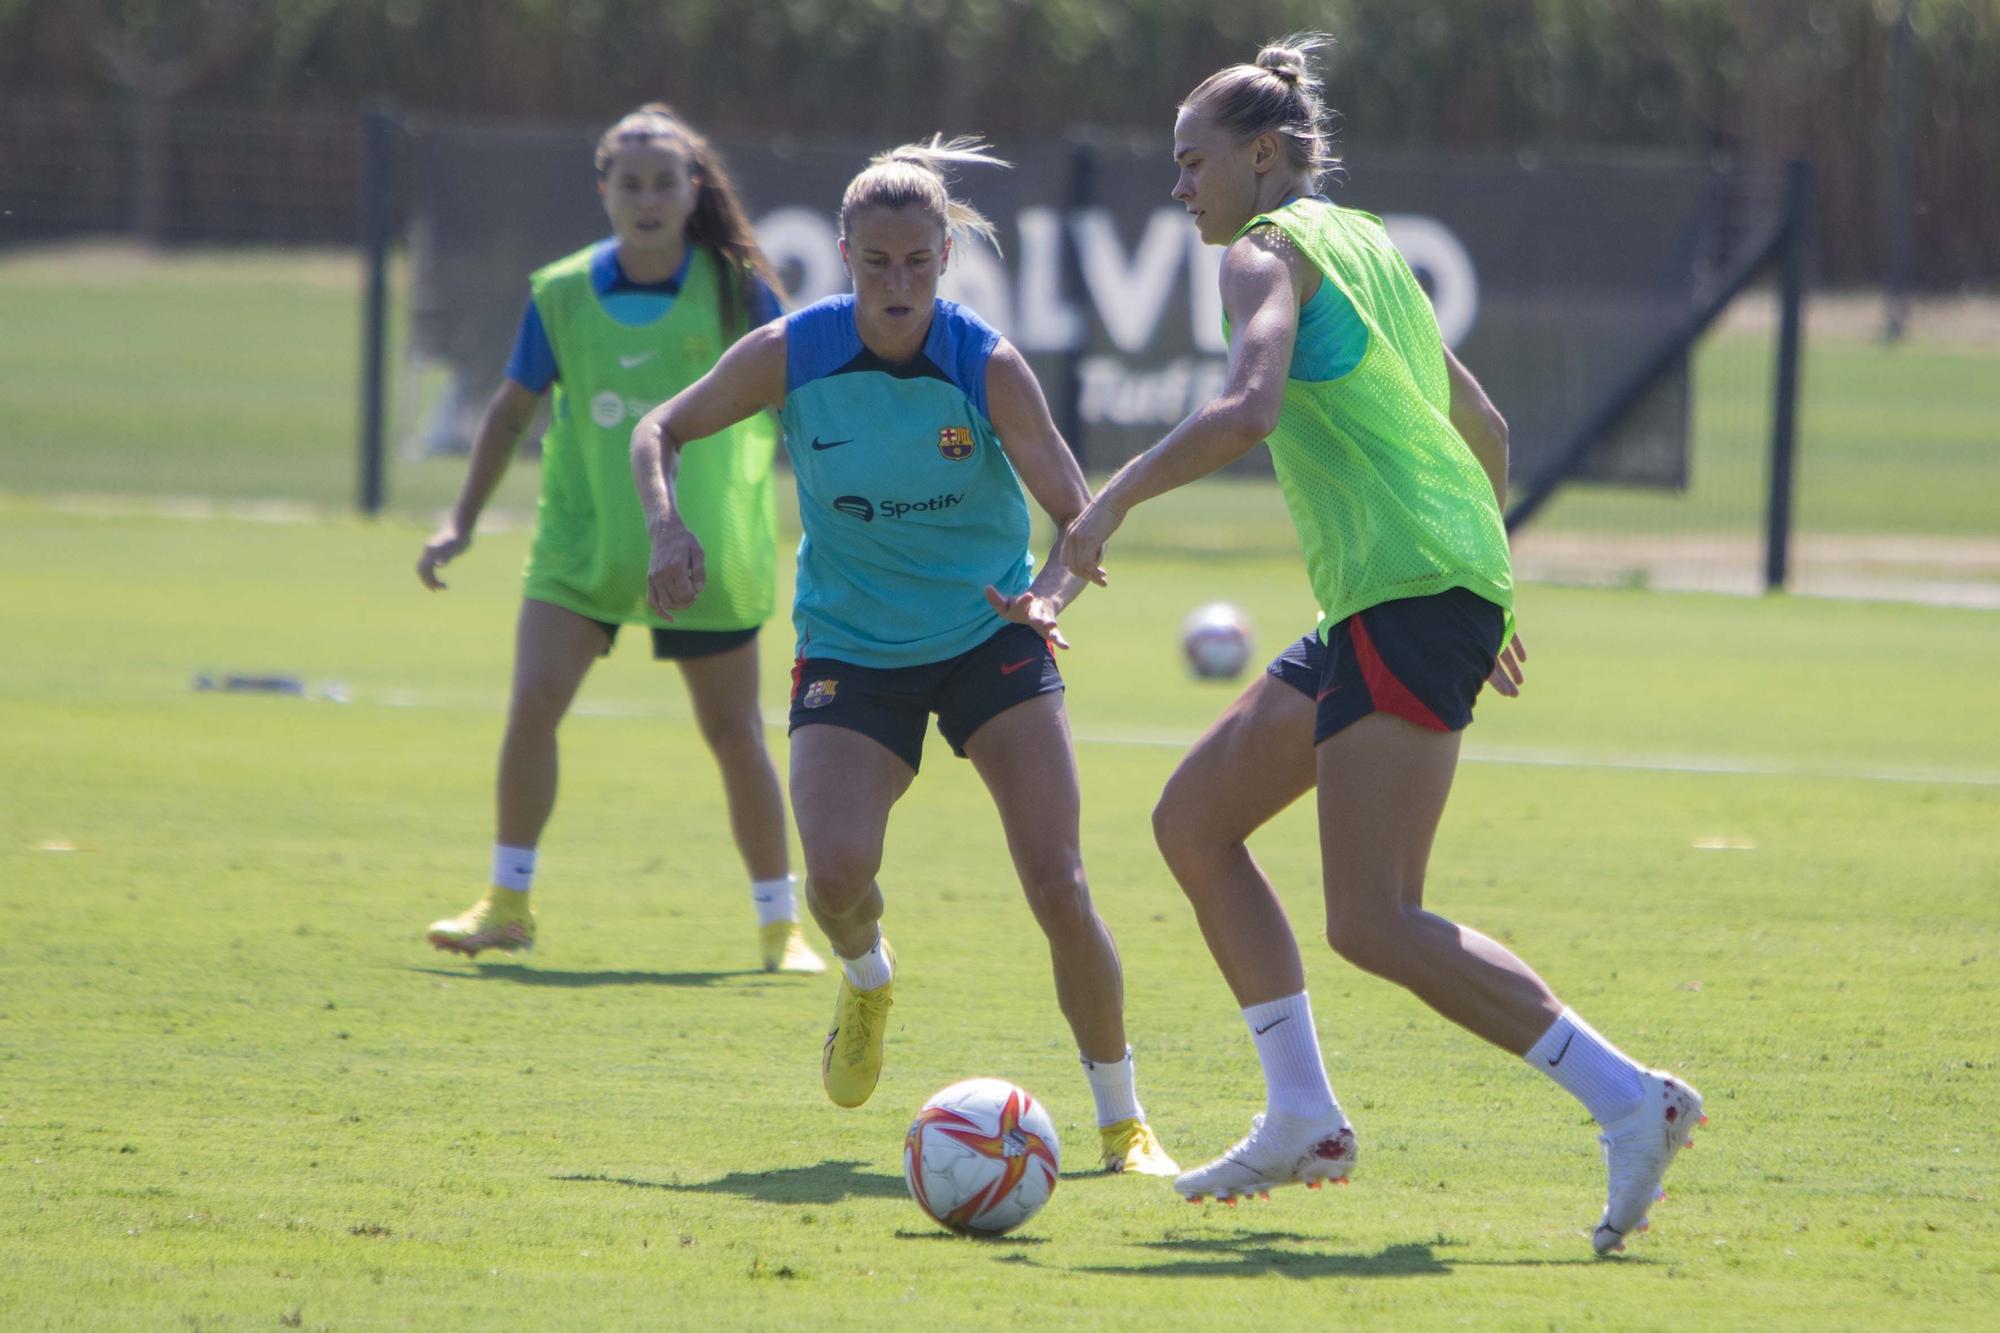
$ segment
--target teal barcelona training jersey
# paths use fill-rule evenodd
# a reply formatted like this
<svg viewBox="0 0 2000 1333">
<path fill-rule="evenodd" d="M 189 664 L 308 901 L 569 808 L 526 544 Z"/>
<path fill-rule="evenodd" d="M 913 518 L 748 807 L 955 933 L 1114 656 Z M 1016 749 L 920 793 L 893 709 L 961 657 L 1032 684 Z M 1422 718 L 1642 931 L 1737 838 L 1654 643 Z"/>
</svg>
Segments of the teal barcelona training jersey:
<svg viewBox="0 0 2000 1333">
<path fill-rule="evenodd" d="M 1030 519 L 1021 485 L 986 414 L 986 367 L 999 336 L 970 310 L 939 299 L 921 354 L 908 363 L 888 364 L 864 348 L 856 328 L 853 297 L 837 295 L 787 316 L 787 389 L 781 424 L 796 480 L 804 535 L 799 547 L 794 612 L 799 657 L 826 657 L 872 667 L 902 667 L 944 661 L 974 648 L 1002 627 L 982 592 L 989 583 L 1011 596 L 1031 582 Z"/>
</svg>

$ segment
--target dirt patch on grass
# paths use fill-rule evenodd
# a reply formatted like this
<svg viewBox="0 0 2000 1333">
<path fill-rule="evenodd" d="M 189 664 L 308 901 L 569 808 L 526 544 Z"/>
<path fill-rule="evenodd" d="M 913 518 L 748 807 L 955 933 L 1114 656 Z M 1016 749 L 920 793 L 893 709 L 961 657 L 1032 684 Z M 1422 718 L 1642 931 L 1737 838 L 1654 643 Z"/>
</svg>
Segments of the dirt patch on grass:
<svg viewBox="0 0 2000 1333">
<path fill-rule="evenodd" d="M 1906 339 L 1936 344 L 1991 347 L 2000 344 L 2000 295 L 1985 293 L 1961 293 L 1941 296 L 1926 296 L 1912 300 L 1905 325 Z M 1885 325 L 1885 303 L 1880 291 L 1816 293 L 1809 297 L 1806 308 L 1807 339 L 1821 338 L 1866 341 L 1881 341 Z M 1733 303 L 1716 326 L 1726 332 L 1769 333 L 1777 327 L 1778 304 L 1773 292 L 1763 291 L 1748 294 Z"/>
<path fill-rule="evenodd" d="M 1788 589 L 1804 594 L 2000 609 L 2000 538 L 1939 538 L 1893 534 L 1815 534 L 1796 537 L 1790 550 Z M 1527 531 L 1514 537 L 1513 560 L 1517 578 L 1529 581 L 1753 594 L 1763 592 L 1764 544 L 1761 535 L 1748 533 L 1596 534 Z"/>
</svg>

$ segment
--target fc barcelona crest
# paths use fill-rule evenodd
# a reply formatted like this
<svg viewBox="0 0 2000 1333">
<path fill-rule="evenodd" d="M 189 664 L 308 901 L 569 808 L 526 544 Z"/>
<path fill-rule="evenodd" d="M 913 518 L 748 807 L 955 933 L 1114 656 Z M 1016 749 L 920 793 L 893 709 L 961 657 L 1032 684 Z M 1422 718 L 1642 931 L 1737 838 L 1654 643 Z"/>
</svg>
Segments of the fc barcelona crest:
<svg viewBox="0 0 2000 1333">
<path fill-rule="evenodd" d="M 963 461 L 972 455 L 974 447 L 971 429 L 964 427 L 945 427 L 940 430 L 938 446 L 941 454 L 948 460 Z"/>
<path fill-rule="evenodd" d="M 837 679 L 819 679 L 808 685 L 801 701 L 803 707 L 810 709 L 822 707 L 832 702 L 836 695 L 839 682 Z"/>
</svg>

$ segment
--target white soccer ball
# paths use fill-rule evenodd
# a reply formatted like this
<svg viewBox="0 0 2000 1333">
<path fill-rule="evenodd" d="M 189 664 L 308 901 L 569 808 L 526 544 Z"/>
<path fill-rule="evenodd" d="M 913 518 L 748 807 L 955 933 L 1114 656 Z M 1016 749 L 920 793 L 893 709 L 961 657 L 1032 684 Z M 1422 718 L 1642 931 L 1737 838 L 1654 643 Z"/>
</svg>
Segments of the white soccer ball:
<svg viewBox="0 0 2000 1333">
<path fill-rule="evenodd" d="M 1026 1091 L 1003 1079 L 973 1078 L 950 1085 L 930 1098 L 912 1121 L 904 1144 L 904 1175 L 912 1197 L 929 1218 L 954 1231 L 997 1236 L 1023 1224 L 1040 1210 L 1057 1186 L 1060 1146 L 1049 1113 Z"/>
<path fill-rule="evenodd" d="M 1183 647 L 1185 656 L 1192 673 L 1203 679 L 1229 680 L 1239 676 L 1252 658 L 1253 646 L 1249 623 L 1241 609 L 1225 602 L 1214 602 L 1198 608 L 1188 616 L 1183 628 Z"/>
</svg>

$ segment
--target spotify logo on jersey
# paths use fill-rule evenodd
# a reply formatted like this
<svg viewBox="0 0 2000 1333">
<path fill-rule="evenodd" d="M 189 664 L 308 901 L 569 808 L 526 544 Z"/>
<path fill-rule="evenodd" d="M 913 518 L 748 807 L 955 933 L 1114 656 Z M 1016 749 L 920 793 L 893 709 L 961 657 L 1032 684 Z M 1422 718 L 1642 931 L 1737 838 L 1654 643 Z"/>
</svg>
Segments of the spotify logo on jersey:
<svg viewBox="0 0 2000 1333">
<path fill-rule="evenodd" d="M 878 514 L 885 519 L 899 519 L 914 513 L 930 513 L 956 508 L 961 502 L 964 495 L 947 493 L 916 502 L 886 499 L 871 502 L 868 498 L 855 495 L 843 495 L 833 500 L 830 505 L 838 511 L 864 522 L 871 522 Z"/>
<path fill-rule="evenodd" d="M 611 428 L 620 424 L 626 417 L 626 402 L 619 393 L 607 390 L 599 393 L 592 398 L 590 410 L 593 421 L 600 427 Z"/>
</svg>

